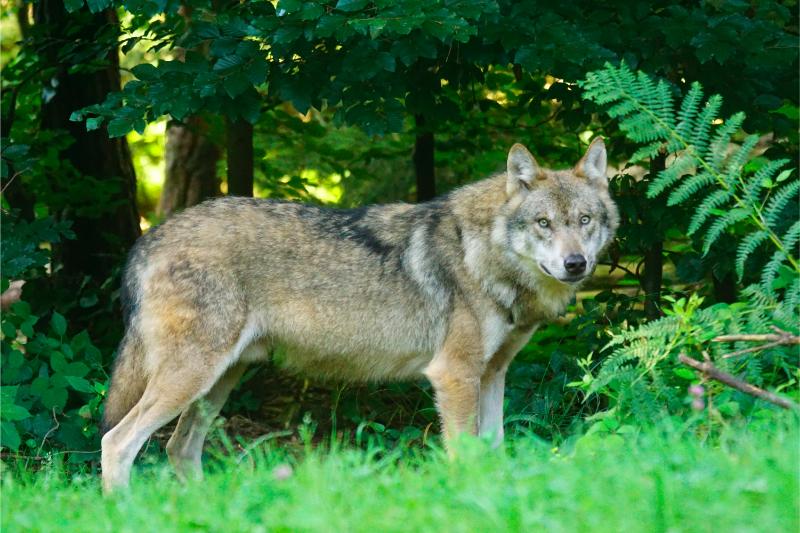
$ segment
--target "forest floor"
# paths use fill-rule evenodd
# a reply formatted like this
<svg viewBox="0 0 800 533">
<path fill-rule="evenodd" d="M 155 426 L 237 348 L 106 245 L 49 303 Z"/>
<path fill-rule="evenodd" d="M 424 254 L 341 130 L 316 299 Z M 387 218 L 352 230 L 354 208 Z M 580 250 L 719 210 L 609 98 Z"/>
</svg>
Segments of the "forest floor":
<svg viewBox="0 0 800 533">
<path fill-rule="evenodd" d="M 0 493 L 3 532 L 184 531 L 449 531 L 647 532 L 712 531 L 739 532 L 796 532 L 800 527 L 799 425 L 796 418 L 790 415 L 776 420 L 751 421 L 750 425 L 723 428 L 714 439 L 704 439 L 695 429 L 661 426 L 647 430 L 593 432 L 557 450 L 533 436 L 516 437 L 500 452 L 473 438 L 462 442 L 457 460 L 449 461 L 439 449 L 394 447 L 390 452 L 376 441 L 359 449 L 335 445 L 312 446 L 310 439 L 293 450 L 268 444 L 239 454 L 223 440 L 206 460 L 206 481 L 179 484 L 163 460 L 139 462 L 129 491 L 103 498 L 96 475 L 65 478 L 57 464 L 35 474 L 5 465 Z"/>
</svg>

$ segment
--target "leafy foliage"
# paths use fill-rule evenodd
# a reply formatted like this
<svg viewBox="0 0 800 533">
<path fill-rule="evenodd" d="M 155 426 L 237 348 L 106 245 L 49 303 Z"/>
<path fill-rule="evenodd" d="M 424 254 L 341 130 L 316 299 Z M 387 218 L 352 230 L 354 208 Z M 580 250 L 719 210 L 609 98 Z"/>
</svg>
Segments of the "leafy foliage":
<svg viewBox="0 0 800 533">
<path fill-rule="evenodd" d="M 107 383 L 100 351 L 95 347 L 86 330 L 70 335 L 65 317 L 56 311 L 34 309 L 29 302 L 23 300 L 13 303 L 8 311 L 3 312 L 0 327 L 0 363 L 2 367 L 2 398 L 0 447 L 38 457 L 44 450 L 65 449 L 79 451 L 96 450 L 100 407 Z M 50 254 L 40 245 L 57 243 L 63 238 L 73 238 L 67 223 L 57 223 L 50 217 L 26 223 L 10 213 L 3 218 L 2 253 L 3 290 L 8 287 L 10 277 L 32 281 L 51 260 Z M 69 460 L 74 462 L 93 459 L 94 453 L 72 453 Z"/>
<path fill-rule="evenodd" d="M 619 120 L 621 129 L 633 141 L 647 145 L 635 154 L 633 161 L 663 153 L 675 153 L 675 160 L 650 185 L 647 195 L 651 198 L 671 189 L 667 203 L 671 206 L 686 203 L 696 195 L 705 194 L 689 225 L 689 236 L 706 227 L 702 247 L 703 253 L 707 254 L 723 233 L 739 223 L 746 222 L 753 237 L 745 238 L 737 251 L 737 270 L 742 278 L 745 261 L 765 236 L 776 250 L 761 278 L 762 286 L 769 293 L 778 270 L 785 264 L 800 275 L 800 265 L 796 256 L 796 226 L 784 229 L 790 201 L 800 189 L 800 182 L 796 174 L 793 180 L 786 182 L 793 174 L 792 170 L 780 171 L 788 164 L 788 160 L 769 161 L 752 176 L 747 176 L 744 170 L 758 141 L 758 135 L 748 135 L 740 147 L 732 141 L 745 116 L 739 113 L 724 121 L 716 116 L 722 98 L 716 94 L 703 104 L 703 92 L 699 83 L 695 83 L 684 99 L 675 120 L 671 91 L 664 79 L 656 83 L 643 72 L 634 74 L 624 63 L 618 67 L 607 64 L 604 70 L 589 73 L 583 84 L 585 98 L 607 107 L 609 116 Z"/>
<path fill-rule="evenodd" d="M 735 256 L 736 270 L 741 281 L 748 259 L 758 247 L 769 243 L 773 254 L 755 270 L 761 271 L 759 283 L 747 287 L 740 302 L 701 308 L 703 298 L 695 294 L 675 300 L 665 318 L 616 333 L 607 348 L 613 348 L 596 377 L 589 375 L 585 381 L 588 393 L 602 391 L 616 400 L 621 410 L 644 420 L 664 412 L 684 411 L 680 379 L 695 380 L 694 373 L 677 365 L 677 354 L 686 353 L 701 357 L 712 355 L 721 368 L 734 373 L 743 373 L 755 384 L 764 385 L 768 375 L 770 385 L 780 388 L 791 386 L 796 390 L 798 367 L 794 350 L 784 347 L 772 347 L 759 354 L 733 359 L 719 357 L 732 348 L 722 343 L 708 343 L 723 333 L 768 332 L 770 325 L 796 332 L 800 311 L 797 294 L 800 271 L 795 253 L 800 235 L 796 203 L 789 205 L 800 189 L 796 172 L 785 168 L 789 160 L 761 161 L 756 172 L 745 172 L 759 138 L 755 135 L 747 136 L 739 147 L 734 142 L 745 116 L 739 112 L 725 121 L 716 116 L 722 99 L 717 94 L 704 102 L 702 87 L 695 82 L 676 111 L 673 105 L 673 90 L 664 79 L 657 82 L 642 72 L 633 73 L 624 63 L 618 67 L 607 64 L 603 70 L 589 73 L 583 83 L 584 97 L 606 108 L 609 116 L 619 120 L 621 130 L 632 140 L 645 145 L 634 154 L 635 160 L 671 153 L 671 164 L 650 183 L 648 194 L 651 199 L 670 191 L 667 205 L 695 204 L 695 212 L 688 226 L 689 236 L 706 227 L 702 240 L 702 252 L 707 255 L 727 232 L 739 240 Z M 735 398 L 738 403 L 723 403 L 731 414 L 748 402 L 738 393 L 725 390 L 723 401 Z M 795 220 L 787 229 L 787 220 Z"/>
</svg>

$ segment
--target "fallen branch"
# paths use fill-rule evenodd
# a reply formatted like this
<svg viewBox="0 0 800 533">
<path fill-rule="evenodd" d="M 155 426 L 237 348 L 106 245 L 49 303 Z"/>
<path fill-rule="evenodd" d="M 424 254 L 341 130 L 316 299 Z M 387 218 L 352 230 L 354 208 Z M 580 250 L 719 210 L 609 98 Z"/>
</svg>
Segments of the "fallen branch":
<svg viewBox="0 0 800 533">
<path fill-rule="evenodd" d="M 792 401 L 760 388 L 739 379 L 732 375 L 721 370 L 714 366 L 712 362 L 708 361 L 702 362 L 687 356 L 684 354 L 680 354 L 679 359 L 682 363 L 699 371 L 711 378 L 738 390 L 745 393 L 767 401 L 786 409 L 791 409 L 800 410 L 800 405 Z"/>
<path fill-rule="evenodd" d="M 776 334 L 753 334 L 725 335 L 714 338 L 712 342 L 764 342 L 765 344 L 739 350 L 723 355 L 722 358 L 726 359 L 782 345 L 787 345 L 800 344 L 800 336 L 795 335 L 774 326 L 772 327 L 776 332 Z"/>
</svg>

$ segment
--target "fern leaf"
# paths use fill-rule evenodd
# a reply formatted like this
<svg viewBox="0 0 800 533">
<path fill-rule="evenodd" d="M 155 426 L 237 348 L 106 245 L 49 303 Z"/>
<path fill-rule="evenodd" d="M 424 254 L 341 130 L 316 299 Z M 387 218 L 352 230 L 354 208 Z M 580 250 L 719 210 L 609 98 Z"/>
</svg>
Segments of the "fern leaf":
<svg viewBox="0 0 800 533">
<path fill-rule="evenodd" d="M 772 287 L 773 283 L 777 277 L 777 274 L 780 267 L 786 259 L 786 253 L 782 250 L 776 250 L 773 254 L 771 258 L 764 267 L 762 271 L 761 284 L 762 289 L 769 295 L 774 295 L 774 290 Z"/>
<path fill-rule="evenodd" d="M 757 249 L 759 245 L 766 241 L 769 237 L 769 233 L 763 230 L 759 230 L 749 234 L 743 239 L 738 248 L 736 258 L 735 267 L 739 282 L 742 279 L 745 265 L 747 258 Z"/>
<path fill-rule="evenodd" d="M 716 131 L 710 146 L 710 153 L 707 160 L 710 166 L 714 171 L 721 172 L 721 167 L 722 163 L 726 157 L 729 145 L 731 141 L 733 134 L 739 130 L 745 118 L 745 114 L 740 112 L 733 115 L 720 127 Z"/>
<path fill-rule="evenodd" d="M 704 237 L 703 248 L 703 255 L 707 254 L 714 243 L 726 229 L 736 223 L 748 218 L 751 214 L 750 209 L 740 208 L 735 208 L 717 219 L 710 227 Z"/>
<path fill-rule="evenodd" d="M 716 179 L 713 175 L 706 172 L 702 172 L 683 180 L 680 186 L 674 189 L 669 196 L 667 202 L 669 206 L 677 205 L 686 201 L 692 196 L 708 185 L 715 183 Z"/>
<path fill-rule="evenodd" d="M 691 137 L 691 133 L 696 127 L 696 118 L 699 113 L 700 106 L 703 96 L 703 91 L 702 86 L 699 82 L 694 82 L 682 102 L 678 117 L 678 124 L 676 130 L 677 135 L 688 141 Z"/>
<path fill-rule="evenodd" d="M 781 241 L 785 250 L 790 251 L 796 251 L 797 244 L 800 239 L 800 220 L 793 222 L 792 226 L 785 232 L 786 233 L 782 236 Z"/>
<path fill-rule="evenodd" d="M 772 227 L 776 225 L 781 214 L 791 198 L 800 191 L 800 179 L 791 182 L 779 188 L 767 205 L 764 213 L 764 217 L 768 225 Z"/>
<path fill-rule="evenodd" d="M 790 161 L 786 159 L 778 159 L 780 160 L 771 161 L 762 166 L 753 176 L 746 181 L 742 200 L 745 205 L 753 205 L 759 200 L 761 189 L 767 186 L 773 179 L 777 171 Z"/>
<path fill-rule="evenodd" d="M 656 114 L 668 128 L 674 128 L 675 124 L 673 115 L 674 111 L 673 96 L 669 85 L 664 80 L 660 80 L 656 87 L 654 102 L 654 110 Z"/>
<path fill-rule="evenodd" d="M 706 196 L 697 209 L 691 220 L 687 230 L 687 235 L 694 235 L 711 215 L 711 210 L 722 206 L 733 197 L 734 191 L 731 189 L 717 189 Z"/>
<path fill-rule="evenodd" d="M 662 148 L 663 142 L 659 141 L 655 141 L 640 148 L 631 156 L 630 161 L 632 163 L 637 163 L 643 160 L 647 159 L 651 159 L 657 155 L 658 155 Z"/>
<path fill-rule="evenodd" d="M 797 276 L 787 291 L 785 296 L 785 300 L 791 311 L 792 316 L 800 307 L 800 276 Z M 799 321 L 795 319 L 790 322 L 791 323 L 797 324 Z"/>
<path fill-rule="evenodd" d="M 654 198 L 673 185 L 683 176 L 693 170 L 695 161 L 688 153 L 684 152 L 679 154 L 669 167 L 657 175 L 648 187 L 647 196 L 650 198 Z"/>
<path fill-rule="evenodd" d="M 691 142 L 695 146 L 696 155 L 700 158 L 705 158 L 710 141 L 710 132 L 713 121 L 717 119 L 723 100 L 720 95 L 712 95 L 708 100 L 705 107 L 698 117 L 696 128 L 692 131 Z"/>
<path fill-rule="evenodd" d="M 729 157 L 725 166 L 724 177 L 725 182 L 731 187 L 735 187 L 741 175 L 742 169 L 749 157 L 752 151 L 758 142 L 758 135 L 750 135 L 745 140 L 740 147 L 736 148 L 733 154 Z"/>
</svg>

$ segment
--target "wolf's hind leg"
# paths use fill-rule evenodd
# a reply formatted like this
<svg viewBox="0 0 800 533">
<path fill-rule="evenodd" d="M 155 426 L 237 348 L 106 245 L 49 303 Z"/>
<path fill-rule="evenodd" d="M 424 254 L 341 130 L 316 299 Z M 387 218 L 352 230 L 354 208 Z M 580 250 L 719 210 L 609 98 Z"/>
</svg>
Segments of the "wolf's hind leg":
<svg viewBox="0 0 800 533">
<path fill-rule="evenodd" d="M 179 478 L 183 480 L 202 478 L 202 452 L 205 439 L 213 421 L 224 405 L 230 393 L 239 381 L 247 367 L 247 363 L 237 363 L 224 373 L 204 397 L 193 402 L 181 415 L 174 431 L 166 446 L 168 456 Z"/>
<path fill-rule="evenodd" d="M 142 397 L 134 407 L 112 430 L 105 434 L 102 440 L 102 454 L 101 458 L 103 485 L 106 492 L 128 485 L 132 464 L 141 447 L 153 433 L 186 409 L 195 400 L 207 392 L 217 381 L 224 369 L 201 364 L 180 366 L 174 366 L 177 362 L 186 358 L 177 357 L 165 361 L 164 365 L 152 374 Z"/>
</svg>

